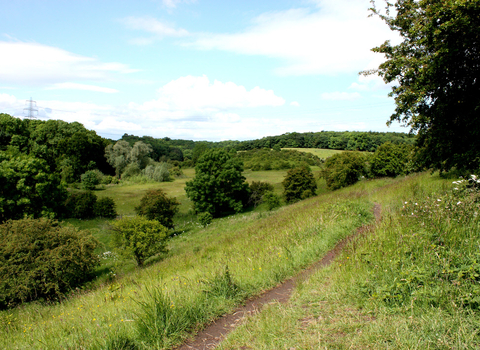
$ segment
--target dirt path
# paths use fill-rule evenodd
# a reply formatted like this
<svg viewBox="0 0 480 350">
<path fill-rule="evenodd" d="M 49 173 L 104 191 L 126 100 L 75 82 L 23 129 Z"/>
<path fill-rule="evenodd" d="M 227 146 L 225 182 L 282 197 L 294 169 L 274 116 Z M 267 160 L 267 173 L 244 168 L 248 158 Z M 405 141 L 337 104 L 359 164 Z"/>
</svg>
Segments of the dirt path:
<svg viewBox="0 0 480 350">
<path fill-rule="evenodd" d="M 236 328 L 245 316 L 254 314 L 260 311 L 263 305 L 273 302 L 285 303 L 289 300 L 294 289 L 298 281 L 302 281 L 308 278 L 315 271 L 330 264 L 348 243 L 358 236 L 367 232 L 370 227 L 360 227 L 356 233 L 342 240 L 320 260 L 315 263 L 295 276 L 287 280 L 270 290 L 245 302 L 245 305 L 238 308 L 232 313 L 221 317 L 209 325 L 185 343 L 175 349 L 180 350 L 205 350 L 214 349 L 229 332 Z M 381 216 L 381 208 L 379 204 L 375 204 L 374 209 L 374 214 L 377 221 L 379 221 Z"/>
</svg>

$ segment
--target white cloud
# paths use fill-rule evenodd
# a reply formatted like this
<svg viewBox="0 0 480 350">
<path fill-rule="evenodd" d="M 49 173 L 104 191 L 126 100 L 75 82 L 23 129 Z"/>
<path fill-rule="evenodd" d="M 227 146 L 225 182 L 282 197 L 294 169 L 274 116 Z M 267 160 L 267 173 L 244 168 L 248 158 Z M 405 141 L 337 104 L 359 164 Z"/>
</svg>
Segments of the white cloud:
<svg viewBox="0 0 480 350">
<path fill-rule="evenodd" d="M 131 73 L 137 71 L 124 64 L 115 62 L 102 62 L 94 58 L 79 55 L 54 47 L 33 43 L 0 41 L 0 52 L 5 53 L 0 56 L 0 81 L 7 83 L 33 85 L 63 83 L 76 80 L 86 80 L 103 81 L 111 78 L 113 74 L 122 74 Z"/>
<path fill-rule="evenodd" d="M 204 50 L 220 50 L 249 55 L 260 55 L 282 59 L 287 63 L 275 71 L 280 75 L 330 74 L 357 72 L 373 65 L 379 60 L 378 55 L 369 50 L 387 39 L 393 38 L 393 34 L 381 20 L 375 17 L 368 17 L 369 0 L 322 0 L 314 2 L 319 6 L 313 11 L 306 8 L 302 8 L 266 13 L 254 19 L 250 28 L 240 33 L 232 34 L 203 34 L 193 42 L 186 44 Z"/>
<path fill-rule="evenodd" d="M 322 93 L 321 95 L 321 99 L 326 100 L 354 100 L 359 98 L 362 96 L 357 92 L 352 93 L 342 92 L 332 92 L 330 93 Z"/>
<path fill-rule="evenodd" d="M 142 30 L 154 34 L 159 38 L 166 37 L 181 37 L 189 35 L 188 31 L 184 29 L 175 29 L 172 25 L 160 22 L 154 18 L 150 17 L 135 17 L 131 16 L 123 19 L 122 21 L 128 28 L 136 30 Z M 141 39 L 144 40 L 149 40 L 147 39 Z"/>
<path fill-rule="evenodd" d="M 53 86 L 46 88 L 49 89 L 64 89 L 83 90 L 107 93 L 116 93 L 119 91 L 118 90 L 111 88 L 102 87 L 91 85 L 73 83 L 69 82 L 71 83 L 59 83 L 53 85 Z"/>
<path fill-rule="evenodd" d="M 186 112 L 192 115 L 202 115 L 225 110 L 240 108 L 246 108 L 266 106 L 280 106 L 286 103 L 284 99 L 275 95 L 273 90 L 266 90 L 259 87 L 255 87 L 249 91 L 244 87 L 231 82 L 223 83 L 215 79 L 212 84 L 206 75 L 200 77 L 188 76 L 179 78 L 168 83 L 158 90 L 160 97 L 156 100 L 146 102 L 141 105 L 130 105 L 133 107 L 145 111 L 157 110 L 172 113 Z M 185 115 L 185 113 L 180 113 L 180 115 Z"/>
<path fill-rule="evenodd" d="M 297 107 L 301 105 L 296 101 L 293 101 L 289 104 L 292 106 L 293 106 Z"/>
</svg>

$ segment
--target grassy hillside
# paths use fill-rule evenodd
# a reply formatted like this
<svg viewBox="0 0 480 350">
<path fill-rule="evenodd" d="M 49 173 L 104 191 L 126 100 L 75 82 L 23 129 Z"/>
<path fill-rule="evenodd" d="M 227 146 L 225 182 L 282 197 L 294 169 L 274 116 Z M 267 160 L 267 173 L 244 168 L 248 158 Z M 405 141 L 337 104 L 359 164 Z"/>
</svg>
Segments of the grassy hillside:
<svg viewBox="0 0 480 350">
<path fill-rule="evenodd" d="M 396 180 L 383 180 L 359 184 L 355 189 L 363 198 L 383 204 L 383 220 L 372 230 L 353 244 L 329 267 L 318 272 L 298 287 L 292 301 L 286 305 L 272 304 L 263 310 L 259 316 L 252 317 L 224 341 L 219 349 L 290 349 L 478 349 L 480 345 L 478 308 L 480 294 L 479 277 L 480 273 L 478 235 L 480 226 L 477 216 L 479 212 L 478 192 L 462 192 L 461 185 L 424 174 Z"/>
<path fill-rule="evenodd" d="M 250 348 L 254 349 L 377 348 L 478 348 L 478 309 L 478 221 L 473 213 L 478 211 L 476 199 L 466 192 L 464 198 L 451 190 L 452 182 L 426 173 L 403 178 L 365 181 L 344 190 L 329 192 L 273 212 L 255 211 L 216 220 L 205 229 L 192 220 L 183 233 L 170 240 L 168 256 L 151 260 L 145 269 L 137 269 L 107 254 L 104 259 L 112 268 L 110 276 L 95 284 L 93 289 L 77 290 L 61 303 L 50 305 L 32 303 L 16 309 L 0 312 L 0 348 L 17 349 L 156 349 L 169 348 L 215 317 L 231 310 L 244 299 L 271 287 L 317 260 L 340 239 L 353 233 L 360 226 L 373 223 L 373 202 L 382 204 L 383 220 L 370 233 L 353 245 L 330 267 L 317 273 L 298 287 L 291 302 L 286 305 L 272 304 L 229 336 L 221 347 L 225 349 Z M 149 186 L 119 186 L 96 192 L 134 202 Z M 246 176 L 268 176 L 277 188 L 284 176 L 279 172 L 252 172 Z M 170 195 L 176 194 L 187 209 L 179 183 L 162 184 Z M 89 224 L 99 227 L 105 223 L 94 221 Z M 126 205 L 124 215 L 130 211 Z"/>
</svg>

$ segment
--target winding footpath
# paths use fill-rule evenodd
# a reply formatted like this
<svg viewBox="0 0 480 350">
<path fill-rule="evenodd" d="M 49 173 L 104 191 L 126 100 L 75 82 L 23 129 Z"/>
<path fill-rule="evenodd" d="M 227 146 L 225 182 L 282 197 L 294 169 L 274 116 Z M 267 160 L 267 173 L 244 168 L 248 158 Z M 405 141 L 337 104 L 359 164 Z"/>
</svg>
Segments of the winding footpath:
<svg viewBox="0 0 480 350">
<path fill-rule="evenodd" d="M 175 350 L 207 350 L 214 349 L 222 340 L 225 336 L 239 325 L 246 316 L 258 313 L 262 310 L 263 305 L 274 302 L 281 303 L 286 303 L 290 298 L 295 287 L 299 281 L 304 281 L 313 273 L 319 269 L 329 265 L 348 243 L 360 235 L 366 234 L 374 225 L 361 227 L 353 234 L 338 242 L 335 247 L 331 250 L 320 260 L 315 263 L 295 276 L 283 282 L 276 287 L 260 295 L 246 301 L 244 305 L 237 308 L 233 313 L 222 316 L 213 322 Z M 381 205 L 375 204 L 373 210 L 377 223 L 381 217 Z"/>
</svg>

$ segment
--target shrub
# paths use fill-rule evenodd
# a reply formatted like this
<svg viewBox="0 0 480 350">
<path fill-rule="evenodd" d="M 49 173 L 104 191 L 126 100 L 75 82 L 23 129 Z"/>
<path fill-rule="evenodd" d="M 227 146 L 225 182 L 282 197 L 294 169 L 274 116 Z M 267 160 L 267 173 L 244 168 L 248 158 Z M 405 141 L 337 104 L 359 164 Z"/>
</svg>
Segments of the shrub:
<svg viewBox="0 0 480 350">
<path fill-rule="evenodd" d="M 309 167 L 307 166 L 301 166 L 288 171 L 286 176 L 282 184 L 284 186 L 284 190 L 283 194 L 287 203 L 291 203 L 300 200 L 310 197 L 316 194 L 317 185 L 314 177 Z"/>
<path fill-rule="evenodd" d="M 145 216 L 148 220 L 156 220 L 164 226 L 168 228 L 173 228 L 173 217 L 178 211 L 179 202 L 174 198 L 167 197 L 165 193 L 160 189 L 156 190 L 149 190 L 142 198 L 139 206 L 135 208 L 136 214 Z"/>
<path fill-rule="evenodd" d="M 327 158 L 323 172 L 323 177 L 325 177 L 327 186 L 329 189 L 334 190 L 355 184 L 360 178 L 366 174 L 366 158 L 360 152 L 342 152 L 344 153 L 339 153 Z"/>
<path fill-rule="evenodd" d="M 0 226 L 0 308 L 4 308 L 16 305 L 16 304 L 41 298 L 48 299 L 56 299 L 66 292 L 84 282 L 99 262 L 99 258 L 94 252 L 99 242 L 87 231 L 80 231 L 72 227 L 62 227 L 55 221 L 43 219 L 34 219 L 10 220 Z"/>
<path fill-rule="evenodd" d="M 267 204 L 268 210 L 273 210 L 273 209 L 281 206 L 281 204 L 280 197 L 276 194 L 273 192 L 269 192 L 271 191 L 267 192 L 263 195 L 263 202 L 265 202 Z"/>
<path fill-rule="evenodd" d="M 385 176 L 394 177 L 399 175 L 408 174 L 408 164 L 411 158 L 410 155 L 412 150 L 412 146 L 404 144 L 399 144 L 397 145 L 390 142 L 386 142 L 377 148 L 371 160 L 371 172 L 373 176 Z"/>
<path fill-rule="evenodd" d="M 128 164 L 125 168 L 122 174 L 122 179 L 124 179 L 135 176 L 140 174 L 141 172 L 139 165 L 135 162 Z"/>
<path fill-rule="evenodd" d="M 211 223 L 213 219 L 213 217 L 210 213 L 206 212 L 198 214 L 198 220 L 203 227 L 205 227 Z"/>
<path fill-rule="evenodd" d="M 90 170 L 85 172 L 85 173 L 81 175 L 81 179 L 82 187 L 86 190 L 94 190 L 96 185 L 98 185 L 100 181 L 97 172 L 93 170 Z"/>
<path fill-rule="evenodd" d="M 99 217 L 110 218 L 115 218 L 117 215 L 115 202 L 114 202 L 113 198 L 109 197 L 105 197 L 98 200 L 97 200 L 94 206 L 94 210 L 95 216 Z"/>
<path fill-rule="evenodd" d="M 145 168 L 144 173 L 146 177 L 154 181 L 161 182 L 169 181 L 170 179 L 170 175 L 167 164 L 165 163 L 159 163 L 161 164 L 153 165 L 149 165 Z"/>
<path fill-rule="evenodd" d="M 269 183 L 260 181 L 253 181 L 250 185 L 250 197 L 249 202 L 256 206 L 262 202 L 262 198 L 265 193 L 269 191 L 273 191 L 274 189 L 273 185 Z"/>
<path fill-rule="evenodd" d="M 97 197 L 93 192 L 89 191 L 82 192 L 71 193 L 67 199 L 65 203 L 65 207 L 67 212 L 67 216 L 72 218 L 85 219 L 91 218 L 95 216 L 95 205 L 97 201 Z"/>
<path fill-rule="evenodd" d="M 112 222 L 112 229 L 115 235 L 115 244 L 122 254 L 129 257 L 133 256 L 139 266 L 143 265 L 146 259 L 159 253 L 166 252 L 166 248 L 167 228 L 155 220 L 150 220 L 143 216 L 137 216 L 135 217 L 128 217 Z"/>
</svg>

